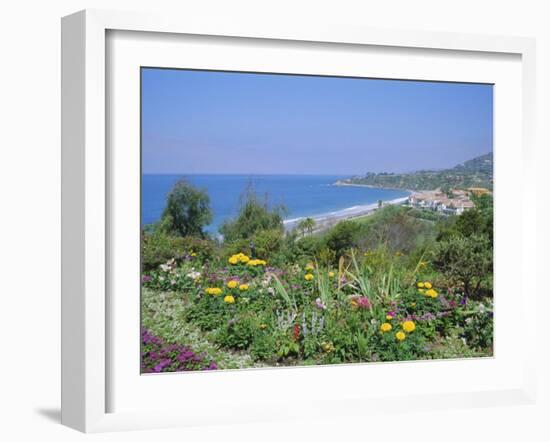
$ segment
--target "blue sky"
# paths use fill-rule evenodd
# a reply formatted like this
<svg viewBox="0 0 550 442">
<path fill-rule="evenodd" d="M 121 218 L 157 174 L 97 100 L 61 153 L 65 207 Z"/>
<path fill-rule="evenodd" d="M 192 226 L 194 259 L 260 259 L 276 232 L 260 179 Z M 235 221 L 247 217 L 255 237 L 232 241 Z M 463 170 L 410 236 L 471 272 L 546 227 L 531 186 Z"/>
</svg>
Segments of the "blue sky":
<svg viewBox="0 0 550 442">
<path fill-rule="evenodd" d="M 348 175 L 387 171 L 398 172 L 449 167 L 492 150 L 493 138 L 493 87 L 488 85 L 261 74 L 177 70 L 142 68 L 142 167 L 144 173 L 312 174 Z"/>
</svg>

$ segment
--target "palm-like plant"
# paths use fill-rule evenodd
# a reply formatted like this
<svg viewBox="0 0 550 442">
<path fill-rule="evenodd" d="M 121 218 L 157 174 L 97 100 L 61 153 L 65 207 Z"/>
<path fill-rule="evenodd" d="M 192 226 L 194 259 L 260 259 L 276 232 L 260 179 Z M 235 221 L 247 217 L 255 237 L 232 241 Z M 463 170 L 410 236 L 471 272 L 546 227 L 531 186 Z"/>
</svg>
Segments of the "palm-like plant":
<svg viewBox="0 0 550 442">
<path fill-rule="evenodd" d="M 303 219 L 298 223 L 297 228 L 301 230 L 302 232 L 302 236 L 305 236 L 306 232 L 309 234 L 312 234 L 316 224 L 315 220 L 312 218 L 308 217 Z"/>
</svg>

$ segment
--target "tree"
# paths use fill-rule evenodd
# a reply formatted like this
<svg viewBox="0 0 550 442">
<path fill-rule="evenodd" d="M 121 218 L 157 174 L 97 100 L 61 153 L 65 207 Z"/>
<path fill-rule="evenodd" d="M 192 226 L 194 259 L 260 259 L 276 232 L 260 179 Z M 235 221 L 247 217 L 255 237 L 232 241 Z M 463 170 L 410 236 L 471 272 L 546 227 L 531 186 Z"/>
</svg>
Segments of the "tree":
<svg viewBox="0 0 550 442">
<path fill-rule="evenodd" d="M 180 179 L 174 186 L 167 197 L 167 204 L 162 214 L 160 223 L 161 229 L 172 235 L 204 237 L 203 227 L 212 221 L 212 213 L 210 207 L 210 200 L 206 190 L 196 188 L 185 179 Z"/>
<path fill-rule="evenodd" d="M 434 259 L 432 263 L 434 267 L 442 272 L 452 281 L 462 283 L 464 287 L 464 291 L 467 296 L 473 296 L 478 295 L 482 281 L 492 274 L 493 268 L 493 260 L 491 243 L 486 235 L 473 234 L 473 235 L 466 237 L 458 235 L 452 236 L 448 239 L 437 244 L 434 251 Z"/>
<path fill-rule="evenodd" d="M 310 217 L 306 217 L 306 218 L 300 220 L 297 226 L 298 229 L 302 231 L 302 236 L 305 236 L 306 232 L 311 235 L 315 227 L 316 223 L 314 219 Z"/>
</svg>

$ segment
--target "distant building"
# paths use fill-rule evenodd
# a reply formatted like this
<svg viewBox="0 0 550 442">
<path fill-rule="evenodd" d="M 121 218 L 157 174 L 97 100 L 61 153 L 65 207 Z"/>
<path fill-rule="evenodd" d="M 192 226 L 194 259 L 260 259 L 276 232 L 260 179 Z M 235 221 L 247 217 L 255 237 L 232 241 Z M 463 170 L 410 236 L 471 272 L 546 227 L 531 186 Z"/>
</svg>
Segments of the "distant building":
<svg viewBox="0 0 550 442">
<path fill-rule="evenodd" d="M 467 189 L 469 190 L 468 191 L 478 196 L 485 194 L 490 194 L 492 193 L 489 189 L 477 187 L 471 187 Z"/>
<path fill-rule="evenodd" d="M 427 191 L 411 195 L 408 200 L 408 205 L 412 207 L 429 210 L 441 213 L 445 215 L 459 215 L 465 211 L 476 206 L 469 198 L 468 192 L 461 190 L 453 190 L 448 194 L 437 190 L 435 191 Z"/>
</svg>

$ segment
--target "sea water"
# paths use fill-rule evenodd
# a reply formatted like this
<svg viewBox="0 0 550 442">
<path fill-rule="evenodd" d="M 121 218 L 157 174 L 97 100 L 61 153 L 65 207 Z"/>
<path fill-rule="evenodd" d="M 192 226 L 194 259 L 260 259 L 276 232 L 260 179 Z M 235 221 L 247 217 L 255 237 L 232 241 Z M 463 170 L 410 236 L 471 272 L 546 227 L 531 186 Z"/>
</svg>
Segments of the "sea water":
<svg viewBox="0 0 550 442">
<path fill-rule="evenodd" d="M 167 195 L 177 181 L 183 177 L 193 185 L 206 191 L 210 198 L 210 204 L 213 214 L 213 222 L 205 229 L 212 233 L 216 233 L 220 225 L 226 220 L 234 218 L 238 213 L 243 193 L 251 187 L 262 202 L 266 197 L 270 208 L 282 204 L 286 209 L 286 223 L 292 223 L 304 217 L 319 219 L 330 216 L 340 216 L 356 213 L 368 206 L 376 206 L 379 200 L 386 202 L 404 199 L 409 193 L 403 190 L 348 186 L 337 186 L 334 182 L 349 177 L 326 175 L 162 175 L 142 174 L 141 216 L 143 225 L 153 223 L 159 220 L 166 203 Z"/>
</svg>

